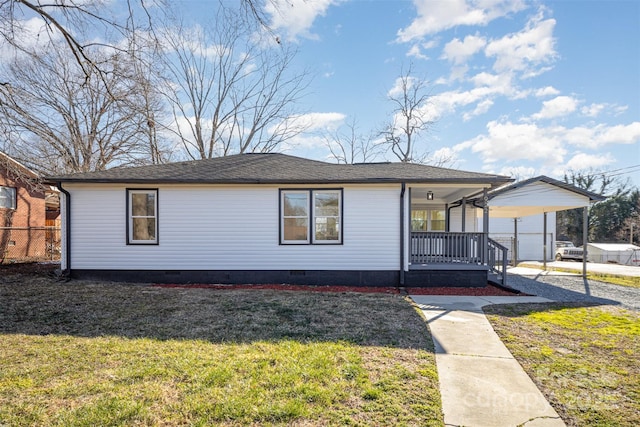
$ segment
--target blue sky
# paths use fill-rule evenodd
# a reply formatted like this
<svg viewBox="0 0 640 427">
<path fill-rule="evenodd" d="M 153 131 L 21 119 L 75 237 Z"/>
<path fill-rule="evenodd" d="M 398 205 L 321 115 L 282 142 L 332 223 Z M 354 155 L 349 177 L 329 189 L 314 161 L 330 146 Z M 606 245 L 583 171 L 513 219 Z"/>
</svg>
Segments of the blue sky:
<svg viewBox="0 0 640 427">
<path fill-rule="evenodd" d="M 436 122 L 429 132 L 421 137 L 418 150 L 451 158 L 450 167 L 505 174 L 521 178 L 544 174 L 560 178 L 568 170 L 594 170 L 615 171 L 640 186 L 640 1 L 576 1 L 530 2 L 491 0 L 425 0 L 401 1 L 367 0 L 282 0 L 265 4 L 271 27 L 284 43 L 294 43 L 299 50 L 298 64 L 313 70 L 315 77 L 303 104 L 313 125 L 308 133 L 299 137 L 288 153 L 326 160 L 328 151 L 319 134 L 325 131 L 335 131 L 355 117 L 361 134 L 375 133 L 390 116 L 391 106 L 386 99 L 402 69 L 412 64 L 415 76 L 429 80 L 431 99 L 422 114 Z M 387 154 L 377 160 L 395 160 Z"/>
</svg>

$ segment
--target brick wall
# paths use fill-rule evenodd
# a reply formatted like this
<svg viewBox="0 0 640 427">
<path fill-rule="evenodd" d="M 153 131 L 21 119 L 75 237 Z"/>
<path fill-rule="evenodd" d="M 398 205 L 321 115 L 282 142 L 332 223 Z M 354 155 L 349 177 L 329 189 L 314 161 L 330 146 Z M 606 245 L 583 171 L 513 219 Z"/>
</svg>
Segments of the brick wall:
<svg viewBox="0 0 640 427">
<path fill-rule="evenodd" d="M 39 258 L 46 256 L 45 228 L 45 195 L 42 189 L 32 183 L 23 173 L 9 171 L 0 164 L 0 186 L 16 188 L 16 209 L 0 208 L 0 260 L 7 259 Z"/>
</svg>

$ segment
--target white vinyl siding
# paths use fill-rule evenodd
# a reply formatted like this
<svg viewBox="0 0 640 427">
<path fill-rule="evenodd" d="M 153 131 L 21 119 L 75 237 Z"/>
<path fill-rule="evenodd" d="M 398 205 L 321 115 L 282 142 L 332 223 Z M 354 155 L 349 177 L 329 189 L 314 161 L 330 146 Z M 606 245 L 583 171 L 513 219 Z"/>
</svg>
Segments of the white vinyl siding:
<svg viewBox="0 0 640 427">
<path fill-rule="evenodd" d="M 72 269 L 159 270 L 398 270 L 400 243 L 399 223 L 400 185 L 345 186 L 343 190 L 342 205 L 344 228 L 343 245 L 279 245 L 279 188 L 275 186 L 210 186 L 166 185 L 158 186 L 159 245 L 126 245 L 125 186 L 67 184 L 72 199 L 71 220 Z"/>
</svg>

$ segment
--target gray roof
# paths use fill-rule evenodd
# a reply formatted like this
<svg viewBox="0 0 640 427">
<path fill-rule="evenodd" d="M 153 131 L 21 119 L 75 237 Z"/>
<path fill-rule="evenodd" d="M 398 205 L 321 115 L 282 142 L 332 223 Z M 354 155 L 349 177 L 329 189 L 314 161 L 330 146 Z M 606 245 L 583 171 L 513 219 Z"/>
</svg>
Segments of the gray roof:
<svg viewBox="0 0 640 427">
<path fill-rule="evenodd" d="M 509 191 L 537 182 L 542 182 L 565 189 L 589 198 L 593 202 L 604 201 L 606 197 L 580 188 L 568 183 L 564 182 L 543 175 L 535 177 L 498 188 L 489 192 L 488 196 L 491 198 L 495 197 Z"/>
<path fill-rule="evenodd" d="M 207 159 L 146 166 L 114 168 L 110 170 L 47 177 L 49 181 L 62 182 L 103 183 L 191 183 L 218 184 L 297 184 L 344 183 L 397 183 L 401 182 L 414 183 L 434 183 L 438 182 L 457 183 L 479 183 L 497 186 L 513 181 L 508 177 L 497 175 L 464 171 L 410 163 L 368 163 L 348 165 L 323 162 L 277 153 L 254 154 L 252 153 Z"/>
</svg>

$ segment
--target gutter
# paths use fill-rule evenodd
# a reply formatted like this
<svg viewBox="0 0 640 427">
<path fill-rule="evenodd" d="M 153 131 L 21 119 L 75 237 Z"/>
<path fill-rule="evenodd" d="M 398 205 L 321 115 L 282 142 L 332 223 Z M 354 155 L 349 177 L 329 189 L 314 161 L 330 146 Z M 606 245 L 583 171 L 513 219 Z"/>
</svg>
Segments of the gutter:
<svg viewBox="0 0 640 427">
<path fill-rule="evenodd" d="M 399 283 L 400 287 L 403 287 L 405 283 L 405 273 L 404 269 L 405 249 L 405 197 L 406 183 L 402 181 L 401 185 L 400 202 L 400 274 Z"/>
<path fill-rule="evenodd" d="M 70 225 L 71 217 L 70 213 L 71 201 L 71 196 L 69 192 L 62 187 L 62 181 L 57 181 L 56 186 L 61 192 L 65 194 L 65 237 L 66 235 L 65 244 L 65 259 L 66 269 L 61 272 L 62 275 L 66 275 L 70 274 L 71 268 L 71 229 Z"/>
</svg>

